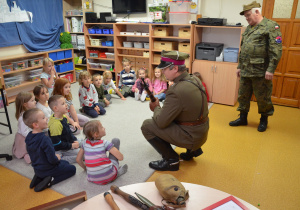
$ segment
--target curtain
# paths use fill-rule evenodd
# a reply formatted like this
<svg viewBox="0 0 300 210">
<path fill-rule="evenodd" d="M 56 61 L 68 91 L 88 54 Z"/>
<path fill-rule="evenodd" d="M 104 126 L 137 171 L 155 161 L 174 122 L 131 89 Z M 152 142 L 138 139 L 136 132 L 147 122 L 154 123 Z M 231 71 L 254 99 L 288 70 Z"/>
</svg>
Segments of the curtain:
<svg viewBox="0 0 300 210">
<path fill-rule="evenodd" d="M 14 0 L 21 10 L 25 10 L 32 13 L 32 18 L 31 22 L 22 22 L 8 23 L 0 24 L 1 32 L 3 27 L 13 26 L 15 23 L 17 34 L 21 43 L 31 52 L 47 51 L 61 48 L 60 47 L 60 42 L 59 40 L 60 34 L 64 29 L 64 23 L 62 13 L 63 10 L 62 5 L 62 0 Z M 12 28 L 11 31 L 6 31 L 6 37 L 0 37 L 0 48 L 3 43 L 2 38 L 7 38 L 6 39 L 7 45 L 9 40 L 9 46 L 15 45 L 18 41 L 11 42 L 10 37 L 12 36 L 17 37 Z M 12 6 L 12 0 L 7 0 L 9 6 Z"/>
</svg>

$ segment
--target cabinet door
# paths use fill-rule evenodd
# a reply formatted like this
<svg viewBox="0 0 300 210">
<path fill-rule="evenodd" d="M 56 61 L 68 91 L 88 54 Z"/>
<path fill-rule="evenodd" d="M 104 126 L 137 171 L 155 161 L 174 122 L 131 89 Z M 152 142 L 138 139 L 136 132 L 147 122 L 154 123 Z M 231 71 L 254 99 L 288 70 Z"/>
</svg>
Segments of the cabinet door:
<svg viewBox="0 0 300 210">
<path fill-rule="evenodd" d="M 284 101 L 285 104 L 289 104 L 289 105 L 297 107 L 299 106 L 300 90 L 300 79 L 294 78 L 285 77 L 283 81 L 283 84 L 281 94 L 281 100 Z"/>
<path fill-rule="evenodd" d="M 213 91 L 212 96 L 212 102 L 224 104 L 229 105 L 235 105 L 235 104 L 237 100 L 239 83 L 239 79 L 236 75 L 237 68 L 237 64 L 231 63 L 221 63 L 215 62 L 214 67 Z"/>
<path fill-rule="evenodd" d="M 203 81 L 206 85 L 209 97 L 209 100 L 212 101 L 213 83 L 213 74 L 214 64 L 215 62 L 200 60 L 195 60 L 193 63 L 192 70 L 193 74 L 195 72 L 199 72 L 201 76 Z"/>
</svg>

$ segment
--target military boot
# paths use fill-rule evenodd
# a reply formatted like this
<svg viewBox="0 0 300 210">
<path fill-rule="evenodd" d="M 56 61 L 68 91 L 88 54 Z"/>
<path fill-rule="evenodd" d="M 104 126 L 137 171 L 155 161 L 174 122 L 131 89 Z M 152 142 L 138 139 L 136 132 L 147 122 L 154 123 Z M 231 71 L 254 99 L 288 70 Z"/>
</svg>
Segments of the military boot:
<svg viewBox="0 0 300 210">
<path fill-rule="evenodd" d="M 267 128 L 268 120 L 268 116 L 266 115 L 261 115 L 260 122 L 260 123 L 257 130 L 260 132 L 264 132 Z"/>
<path fill-rule="evenodd" d="M 231 126 L 237 126 L 244 125 L 248 125 L 247 118 L 248 113 L 246 112 L 240 112 L 240 118 L 239 118 L 234 121 L 232 121 L 228 124 Z"/>
<path fill-rule="evenodd" d="M 203 155 L 203 152 L 201 148 L 198 149 L 194 151 L 189 150 L 188 148 L 186 153 L 182 153 L 180 154 L 180 158 L 187 161 L 191 160 L 193 157 L 197 157 L 201 155 L 202 153 Z"/>
<path fill-rule="evenodd" d="M 156 137 L 147 141 L 155 148 L 158 153 L 162 155 L 163 159 L 161 160 L 156 161 L 152 161 L 149 163 L 149 167 L 155 170 L 162 171 L 175 171 L 179 170 L 179 157 L 178 155 L 173 149 L 169 143 L 163 140 L 158 137 Z"/>
</svg>

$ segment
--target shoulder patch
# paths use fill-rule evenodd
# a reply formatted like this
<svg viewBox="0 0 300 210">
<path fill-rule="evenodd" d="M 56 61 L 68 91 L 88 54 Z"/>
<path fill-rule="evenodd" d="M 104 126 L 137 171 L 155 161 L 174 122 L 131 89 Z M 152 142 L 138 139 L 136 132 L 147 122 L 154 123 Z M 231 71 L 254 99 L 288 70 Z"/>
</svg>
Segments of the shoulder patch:
<svg viewBox="0 0 300 210">
<path fill-rule="evenodd" d="M 279 29 L 279 26 L 277 25 L 276 24 L 275 29 Z"/>
<path fill-rule="evenodd" d="M 278 44 L 282 43 L 282 37 L 281 36 L 277 36 L 275 39 L 276 43 L 278 43 Z"/>
</svg>

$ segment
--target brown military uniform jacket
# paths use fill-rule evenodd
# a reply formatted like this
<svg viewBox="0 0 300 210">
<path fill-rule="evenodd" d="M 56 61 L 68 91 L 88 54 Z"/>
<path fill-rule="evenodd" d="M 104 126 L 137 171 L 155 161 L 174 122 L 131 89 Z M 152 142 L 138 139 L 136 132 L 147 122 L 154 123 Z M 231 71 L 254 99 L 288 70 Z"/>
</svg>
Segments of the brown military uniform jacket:
<svg viewBox="0 0 300 210">
<path fill-rule="evenodd" d="M 181 122 L 187 122 L 196 121 L 200 115 L 202 104 L 202 100 L 205 100 L 203 110 L 203 117 L 208 117 L 208 108 L 206 96 L 203 93 L 203 98 L 199 89 L 194 85 L 189 82 L 184 81 L 180 81 L 181 79 L 194 81 L 193 82 L 198 85 L 197 80 L 203 88 L 202 84 L 198 78 L 192 77 L 186 72 L 184 72 L 174 80 L 174 84 L 170 86 L 166 94 L 166 98 L 163 107 L 156 107 L 154 111 L 153 119 L 158 127 L 161 129 L 168 127 L 173 123 L 178 121 Z M 186 140 L 183 136 L 178 136 L 177 142 L 180 142 L 184 144 L 184 141 L 188 141 L 187 143 L 193 142 L 193 149 L 197 149 L 203 145 L 207 139 L 207 135 L 209 127 L 207 122 L 201 125 L 192 126 L 188 126 L 184 125 L 173 126 L 173 129 L 179 129 L 181 128 L 184 132 L 189 134 L 191 138 Z"/>
<path fill-rule="evenodd" d="M 279 25 L 274 21 L 264 18 L 259 24 L 253 27 L 249 25 L 246 29 L 242 36 L 241 49 L 239 57 L 239 63 L 237 68 L 241 70 L 241 77 L 264 77 L 266 71 L 274 73 L 282 54 L 282 39 Z"/>
</svg>

